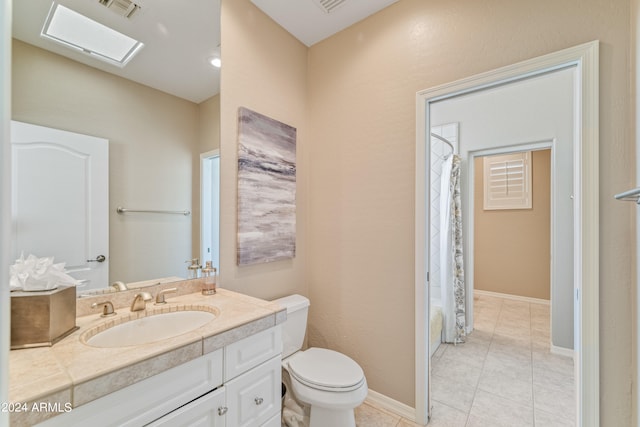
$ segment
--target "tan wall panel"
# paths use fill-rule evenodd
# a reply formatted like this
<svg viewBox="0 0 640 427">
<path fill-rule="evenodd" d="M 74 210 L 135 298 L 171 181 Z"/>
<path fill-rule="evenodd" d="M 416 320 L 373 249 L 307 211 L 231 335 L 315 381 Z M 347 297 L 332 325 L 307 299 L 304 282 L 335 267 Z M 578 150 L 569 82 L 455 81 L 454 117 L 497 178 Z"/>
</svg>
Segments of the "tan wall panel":
<svg viewBox="0 0 640 427">
<path fill-rule="evenodd" d="M 221 283 L 223 287 L 268 299 L 294 293 L 308 294 L 305 276 L 307 245 L 308 166 L 307 97 L 307 48 L 255 7 L 249 0 L 222 0 L 221 27 L 223 65 L 221 79 L 221 268 Z M 237 212 L 237 157 L 238 137 L 237 113 L 240 106 L 248 108 L 297 128 L 297 185 L 296 202 L 297 218 L 296 255 L 294 259 L 248 266 L 238 267 L 236 252 Z"/>
<path fill-rule="evenodd" d="M 223 207 L 223 283 L 254 294 L 268 296 L 309 289 L 312 302 L 310 322 L 311 344 L 331 347 L 354 357 L 364 368 L 371 388 L 413 407 L 414 401 L 414 238 L 415 92 L 595 39 L 601 40 L 600 127 L 601 248 L 600 279 L 607 292 L 601 292 L 601 396 L 601 423 L 605 425 L 629 425 L 631 410 L 631 369 L 632 271 L 627 267 L 635 260 L 633 207 L 615 202 L 610 195 L 632 186 L 634 145 L 629 136 L 630 5 L 626 0 L 567 2 L 547 0 L 536 2 L 487 1 L 403 0 L 311 48 L 305 63 L 306 50 L 246 1 L 223 0 L 222 146 L 224 186 Z M 235 265 L 235 156 L 237 107 L 242 104 L 299 128 L 299 141 L 304 141 L 297 177 L 306 183 L 304 197 L 298 199 L 298 250 L 306 251 L 307 267 L 299 266 L 299 261 L 238 269 Z"/>
<path fill-rule="evenodd" d="M 312 344 L 329 346 L 352 356 L 364 367 L 371 388 L 403 403 L 414 406 L 414 219 L 415 95 L 418 91 L 593 40 L 600 40 L 600 229 L 601 245 L 600 278 L 603 291 L 600 295 L 601 397 L 601 425 L 629 425 L 631 410 L 631 396 L 632 298 L 633 271 L 629 266 L 635 262 L 634 228 L 635 212 L 632 207 L 615 201 L 612 195 L 634 185 L 634 141 L 629 137 L 630 103 L 630 4 L 627 0 L 566 2 L 547 0 L 532 2 L 458 0 L 403 0 L 309 49 L 309 110 L 311 142 L 309 156 L 309 256 L 308 277 L 313 305 L 310 321 Z"/>
<path fill-rule="evenodd" d="M 494 210 L 483 210 L 484 188 L 483 157 L 475 157 L 474 200 L 474 289 L 548 300 L 550 296 L 550 178 L 550 150 L 532 151 L 532 209 Z"/>
</svg>

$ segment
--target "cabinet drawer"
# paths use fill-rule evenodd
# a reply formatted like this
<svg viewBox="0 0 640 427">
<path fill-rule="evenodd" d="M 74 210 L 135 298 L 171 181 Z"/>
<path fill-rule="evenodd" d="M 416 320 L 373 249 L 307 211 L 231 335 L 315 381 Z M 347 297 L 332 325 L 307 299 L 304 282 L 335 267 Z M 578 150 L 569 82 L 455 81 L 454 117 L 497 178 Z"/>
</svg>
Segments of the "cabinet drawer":
<svg viewBox="0 0 640 427">
<path fill-rule="evenodd" d="M 70 412 L 56 416 L 42 423 L 39 427 L 69 427 L 73 426 L 82 427 L 88 426 L 97 427 L 137 427 L 155 420 L 167 413 L 222 385 L 223 363 L 223 350 L 219 350 L 188 362 L 109 394 L 101 398 L 75 408 Z"/>
<path fill-rule="evenodd" d="M 191 427 L 196 426 L 219 427 L 225 427 L 225 389 L 222 387 L 209 393 L 186 405 L 179 408 L 148 425 L 150 427 Z"/>
<path fill-rule="evenodd" d="M 277 356 L 248 372 L 238 377 L 226 384 L 227 394 L 227 406 L 230 410 L 227 414 L 227 425 L 237 427 L 260 426 L 281 412 L 281 357 Z"/>
<path fill-rule="evenodd" d="M 231 344 L 225 347 L 225 381 L 232 379 L 254 367 L 282 353 L 281 326 L 277 326 L 258 333 Z"/>
</svg>

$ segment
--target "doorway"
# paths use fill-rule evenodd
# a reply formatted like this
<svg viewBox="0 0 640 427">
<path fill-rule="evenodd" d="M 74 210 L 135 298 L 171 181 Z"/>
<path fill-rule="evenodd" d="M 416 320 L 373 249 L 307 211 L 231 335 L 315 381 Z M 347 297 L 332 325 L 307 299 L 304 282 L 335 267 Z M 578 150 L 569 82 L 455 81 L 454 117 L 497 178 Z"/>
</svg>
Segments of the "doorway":
<svg viewBox="0 0 640 427">
<path fill-rule="evenodd" d="M 200 259 L 203 265 L 207 261 L 211 261 L 213 266 L 219 270 L 220 262 L 219 246 L 220 202 L 220 157 L 219 150 L 212 150 L 201 155 L 201 236 Z"/>
<path fill-rule="evenodd" d="M 425 190 L 428 186 L 429 142 L 426 136 L 433 123 L 447 123 L 455 120 L 437 115 L 437 107 L 472 95 L 502 88 L 515 89 L 523 87 L 535 79 L 569 70 L 573 75 L 572 93 L 568 95 L 572 108 L 571 127 L 574 131 L 567 144 L 566 135 L 562 147 L 569 148 L 562 157 L 573 165 L 569 187 L 554 188 L 557 198 L 572 207 L 573 232 L 569 239 L 554 239 L 556 244 L 567 242 L 571 248 L 569 290 L 562 288 L 562 299 L 568 297 L 573 310 L 570 344 L 576 351 L 575 368 L 577 388 L 576 401 L 577 425 L 598 425 L 599 378 L 598 353 L 598 218 L 598 101 L 598 43 L 593 42 L 418 93 L 417 100 L 418 121 L 416 153 L 416 338 L 416 421 L 426 424 L 430 412 L 429 397 L 429 314 L 430 288 L 428 278 L 429 253 L 426 232 L 429 222 L 429 208 Z M 460 149 L 463 163 L 462 196 L 470 198 L 468 168 L 471 153 L 492 150 L 504 145 L 529 144 L 530 138 L 509 138 L 510 144 L 503 139 L 505 126 L 494 127 L 491 140 L 486 141 L 460 127 Z M 473 264 L 467 262 L 465 275 L 467 279 L 467 325 L 473 326 Z M 487 115 L 496 115 L 491 104 L 473 117 L 482 126 Z M 561 159 L 560 150 L 557 151 L 553 167 L 557 170 Z M 476 143 L 474 147 L 464 146 L 465 139 Z M 537 141 L 549 140 L 549 135 L 541 135 Z M 511 103 L 523 100 L 517 94 Z M 470 253 L 467 239 L 464 252 Z M 559 246 L 553 246 L 553 251 L 558 252 Z M 564 332 L 554 328 L 554 334 Z M 507 123 L 511 120 L 506 117 L 502 123 Z M 548 103 L 548 110 L 555 106 Z"/>
<path fill-rule="evenodd" d="M 467 258 L 474 266 L 473 295 L 474 325 L 461 344 L 454 345 L 446 328 L 432 340 L 438 347 L 431 346 L 431 400 L 433 411 L 432 419 L 437 425 L 445 420 L 456 426 L 481 424 L 494 425 L 575 425 L 575 380 L 572 349 L 564 350 L 570 355 L 559 355 L 551 345 L 550 297 L 551 207 L 551 148 L 521 151 L 507 148 L 505 153 L 485 155 L 473 153 L 468 164 L 474 166 L 474 173 L 469 173 L 474 195 L 473 217 L 474 233 Z M 445 303 L 439 307 L 434 301 L 441 301 L 433 295 L 431 301 L 432 313 L 430 331 L 437 331 L 438 312 L 448 315 Z M 560 315 L 571 312 L 573 307 L 563 307 Z M 565 322 L 574 323 L 570 313 Z"/>
<path fill-rule="evenodd" d="M 469 245 L 472 249 L 470 256 L 474 265 L 474 296 L 481 294 L 549 305 L 551 298 L 551 189 L 554 184 L 551 180 L 551 162 L 552 152 L 550 148 L 522 151 L 507 151 L 503 153 L 490 155 L 474 155 L 473 160 L 473 175 L 469 174 L 473 182 L 472 188 L 474 193 L 473 219 L 474 229 L 473 242 Z"/>
</svg>

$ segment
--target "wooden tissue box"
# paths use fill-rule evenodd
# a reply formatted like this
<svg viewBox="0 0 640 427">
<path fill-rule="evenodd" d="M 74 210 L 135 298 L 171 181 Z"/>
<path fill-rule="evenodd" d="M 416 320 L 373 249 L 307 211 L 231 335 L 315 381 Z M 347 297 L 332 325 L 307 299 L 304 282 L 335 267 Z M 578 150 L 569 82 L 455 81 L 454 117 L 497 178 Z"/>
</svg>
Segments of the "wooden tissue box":
<svg viewBox="0 0 640 427">
<path fill-rule="evenodd" d="M 46 346 L 50 346 L 76 330 L 76 287 L 60 286 L 56 290 L 34 292 L 14 291 L 10 293 L 11 299 L 11 349 L 17 349 Z"/>
</svg>

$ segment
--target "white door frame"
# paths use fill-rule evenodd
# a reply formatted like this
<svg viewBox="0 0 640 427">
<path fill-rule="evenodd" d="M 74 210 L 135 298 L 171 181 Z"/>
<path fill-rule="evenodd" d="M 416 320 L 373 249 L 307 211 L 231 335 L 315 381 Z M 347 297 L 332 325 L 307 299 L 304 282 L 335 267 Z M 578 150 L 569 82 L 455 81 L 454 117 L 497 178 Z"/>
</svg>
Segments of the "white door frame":
<svg viewBox="0 0 640 427">
<path fill-rule="evenodd" d="M 576 107 L 573 151 L 574 171 L 574 271 L 575 302 L 576 394 L 577 426 L 599 426 L 599 142 L 599 41 L 594 41 L 423 91 L 418 92 L 416 100 L 416 124 L 415 249 L 415 328 L 416 422 L 426 425 L 429 415 L 429 343 L 428 336 L 430 291 L 426 279 L 428 260 L 428 229 L 427 193 L 429 156 L 430 103 L 514 82 L 572 66 L 576 66 Z"/>
<path fill-rule="evenodd" d="M 200 190 L 201 188 L 200 201 L 201 212 L 200 219 L 200 259 L 203 263 L 207 260 L 212 260 L 219 273 L 219 259 L 220 261 L 219 246 L 215 250 L 219 251 L 218 252 L 213 259 L 209 254 L 205 252 L 205 244 L 208 240 L 203 238 L 204 233 L 210 228 L 205 223 L 209 216 L 205 215 L 207 207 L 206 206 L 211 204 L 211 178 L 210 174 L 206 173 L 205 161 L 206 161 L 212 158 L 220 157 L 220 152 L 219 148 L 200 154 Z M 219 214 L 220 210 L 218 209 L 218 242 L 219 240 Z M 218 189 L 218 206 L 219 208 L 219 187 Z"/>
<path fill-rule="evenodd" d="M 10 238 L 11 224 L 11 200 L 10 196 L 11 156 L 10 133 L 11 105 L 11 52 L 12 4 L 11 0 L 0 0 L 0 93 L 4 94 L 0 102 L 0 277 L 9 278 L 10 252 L 11 242 Z M 1 280 L 0 285 L 0 377 L 8 378 L 9 366 L 10 330 L 10 301 L 9 280 Z M 9 391 L 8 381 L 0 381 L 0 402 L 9 402 L 8 389 Z M 0 425 L 9 425 L 9 413 L 0 410 Z"/>
</svg>

